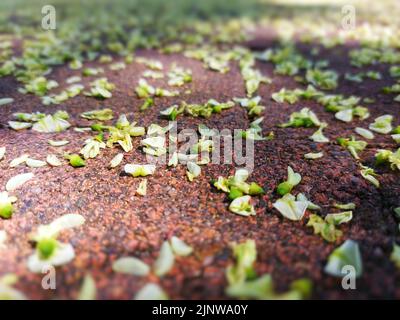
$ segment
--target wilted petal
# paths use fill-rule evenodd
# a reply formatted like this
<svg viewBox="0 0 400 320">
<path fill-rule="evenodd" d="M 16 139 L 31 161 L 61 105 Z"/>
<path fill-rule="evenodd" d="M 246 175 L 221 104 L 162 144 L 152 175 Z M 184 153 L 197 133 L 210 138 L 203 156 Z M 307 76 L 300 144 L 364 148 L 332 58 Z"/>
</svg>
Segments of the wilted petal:
<svg viewBox="0 0 400 320">
<path fill-rule="evenodd" d="M 124 258 L 120 258 L 114 262 L 112 267 L 115 272 L 122 273 L 139 276 L 146 276 L 150 271 L 150 267 L 145 263 L 139 259 L 138 259 L 134 257 L 122 257 Z"/>
<path fill-rule="evenodd" d="M 157 276 L 162 276 L 166 274 L 172 269 L 174 262 L 174 255 L 170 245 L 168 241 L 164 241 L 164 242 L 161 247 L 159 255 L 154 265 L 154 271 Z"/>
<path fill-rule="evenodd" d="M 167 294 L 163 291 L 159 285 L 152 283 L 148 283 L 150 284 L 147 284 L 141 289 L 137 293 L 134 298 L 136 300 L 168 300 L 168 298 Z"/>
<path fill-rule="evenodd" d="M 34 177 L 34 174 L 32 173 L 27 173 L 23 174 L 20 174 L 11 178 L 7 183 L 6 186 L 6 190 L 9 191 L 13 191 L 20 187 L 24 184 L 30 180 Z"/>
</svg>

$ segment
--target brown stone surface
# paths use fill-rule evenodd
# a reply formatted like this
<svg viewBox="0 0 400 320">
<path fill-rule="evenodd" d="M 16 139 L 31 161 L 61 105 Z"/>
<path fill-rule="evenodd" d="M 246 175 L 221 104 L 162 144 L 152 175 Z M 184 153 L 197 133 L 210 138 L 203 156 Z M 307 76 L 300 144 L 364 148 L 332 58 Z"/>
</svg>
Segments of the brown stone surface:
<svg viewBox="0 0 400 320">
<path fill-rule="evenodd" d="M 275 140 L 256 142 L 255 169 L 250 178 L 266 190 L 266 195 L 255 199 L 257 215 L 253 217 L 241 217 L 229 212 L 227 197 L 210 185 L 210 179 L 234 174 L 235 165 L 208 165 L 202 168 L 202 175 L 192 183 L 188 182 L 183 165 L 176 168 L 159 167 L 154 175 L 148 177 L 148 194 L 144 198 L 134 194 L 141 179 L 121 175 L 122 166 L 109 170 L 106 165 L 121 149 L 105 149 L 96 159 L 87 161 L 87 166 L 79 169 L 65 165 L 55 168 L 48 167 L 32 169 L 26 167 L 8 168 L 8 162 L 26 152 L 34 159 L 44 160 L 49 153 L 78 152 L 84 141 L 93 133 L 78 133 L 71 130 L 56 134 L 41 134 L 30 131 L 14 132 L 6 126 L 13 112 L 54 112 L 59 109 L 68 111 L 73 125 L 85 126 L 91 122 L 78 117 L 81 112 L 104 106 L 112 108 L 117 116 L 124 113 L 144 127 L 155 122 L 166 126 L 167 122 L 159 117 L 159 111 L 183 99 L 189 102 L 204 102 L 211 98 L 221 101 L 244 96 L 244 86 L 238 68 L 232 65 L 231 71 L 225 75 L 204 69 L 201 62 L 185 58 L 177 54 L 166 56 L 153 51 L 142 51 L 137 54 L 161 60 L 166 68 L 174 61 L 193 70 L 193 83 L 184 87 L 192 90 L 191 95 L 156 99 L 156 104 L 145 112 L 138 112 L 142 102 L 135 97 L 134 89 L 145 67 L 135 62 L 122 71 L 107 71 L 107 79 L 116 85 L 112 98 L 104 101 L 80 96 L 58 106 L 43 106 L 37 97 L 17 93 L 18 83 L 9 77 L 0 78 L 0 96 L 14 97 L 14 104 L 0 107 L 0 145 L 7 148 L 6 158 L 0 162 L 0 185 L 4 186 L 8 179 L 19 173 L 33 171 L 36 177 L 14 193 L 20 200 L 15 204 L 16 211 L 11 220 L 0 220 L 0 229 L 5 229 L 8 235 L 7 249 L 0 252 L 0 274 L 15 272 L 21 277 L 17 287 L 33 299 L 75 298 L 85 274 L 90 272 L 97 281 L 99 299 L 130 299 L 147 281 L 159 282 L 172 299 L 224 299 L 225 269 L 232 259 L 228 243 L 252 238 L 256 240 L 258 252 L 256 268 L 259 273 L 271 272 L 278 291 L 287 290 L 290 282 L 301 277 L 309 277 L 314 283 L 313 298 L 400 298 L 400 273 L 389 260 L 393 242 L 400 241 L 397 222 L 393 216 L 393 208 L 400 206 L 400 174 L 385 167 L 377 169 L 382 187 L 378 190 L 360 176 L 357 164 L 350 154 L 334 142 L 337 137 L 352 135 L 356 126 L 364 126 L 377 116 L 388 113 L 395 116 L 395 125 L 399 124 L 399 108 L 392 96 L 379 93 L 381 86 L 390 84 L 386 66 L 379 66 L 385 77 L 383 81 L 367 80 L 361 85 L 341 79 L 337 92 L 375 98 L 377 102 L 369 106 L 371 118 L 362 123 L 357 120 L 348 125 L 337 121 L 317 103 L 301 101 L 293 105 L 275 103 L 269 97 L 282 87 L 291 88 L 298 86 L 292 79 L 274 75 L 272 64 L 256 63 L 262 72 L 273 79 L 272 85 L 262 85 L 259 93 L 265 106 L 264 134 L 275 131 Z M 341 227 L 345 235 L 336 244 L 329 244 L 306 227 L 307 216 L 300 222 L 285 220 L 271 205 L 278 198 L 274 190 L 285 176 L 288 164 L 303 176 L 302 184 L 295 188 L 323 207 L 322 216 L 332 211 L 333 202 L 353 202 L 357 205 L 352 222 Z M 26 267 L 26 260 L 33 250 L 27 235 L 40 225 L 66 213 L 79 213 L 87 219 L 83 227 L 63 233 L 60 239 L 71 242 L 76 250 L 76 259 L 57 270 L 57 291 L 44 291 L 40 286 L 42 275 L 31 274 Z M 153 275 L 143 278 L 113 273 L 111 263 L 121 256 L 135 256 L 150 264 L 155 261 L 162 242 L 173 235 L 178 236 L 194 247 L 194 254 L 185 258 L 178 258 L 172 271 L 160 280 Z M 346 239 L 358 240 L 364 263 L 364 273 L 357 283 L 357 290 L 342 291 L 340 281 L 323 273 L 323 268 L 331 251 Z M 307 138 L 315 129 L 299 128 L 278 129 L 277 124 L 286 121 L 290 113 L 308 105 L 330 126 L 323 132 L 332 140 L 327 144 L 314 143 Z M 249 121 L 245 112 L 239 105 L 209 119 L 193 118 L 182 116 L 178 118 L 179 128 L 196 128 L 200 122 L 214 128 L 247 128 Z M 372 166 L 376 149 L 397 147 L 389 135 L 378 135 L 361 154 L 363 163 Z M 333 68 L 342 73 L 350 70 L 344 47 L 321 53 L 330 60 Z M 141 138 L 134 138 L 134 151 L 125 155 L 123 163 L 144 163 L 145 157 L 138 147 Z M 65 78 L 80 73 L 61 66 L 50 77 L 65 85 Z M 48 139 L 64 139 L 72 141 L 67 147 L 55 148 L 46 143 Z M 324 151 L 325 157 L 314 161 L 304 159 L 304 153 Z M 166 88 L 165 79 L 148 81 Z M 84 82 L 89 83 L 94 77 L 87 77 Z"/>
</svg>

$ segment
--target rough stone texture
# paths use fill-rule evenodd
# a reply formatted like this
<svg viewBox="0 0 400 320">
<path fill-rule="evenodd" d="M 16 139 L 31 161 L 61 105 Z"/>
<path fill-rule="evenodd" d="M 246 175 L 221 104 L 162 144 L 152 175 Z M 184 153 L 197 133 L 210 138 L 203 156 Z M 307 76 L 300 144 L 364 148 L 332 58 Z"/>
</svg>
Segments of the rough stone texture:
<svg viewBox="0 0 400 320">
<path fill-rule="evenodd" d="M 77 169 L 67 166 L 30 169 L 25 167 L 9 168 L 8 162 L 26 152 L 34 159 L 44 160 L 49 153 L 78 152 L 84 141 L 92 133 L 78 133 L 71 130 L 56 134 L 39 134 L 32 131 L 16 132 L 6 128 L 13 112 L 54 112 L 59 109 L 68 111 L 73 125 L 85 126 L 91 122 L 78 117 L 81 112 L 105 106 L 113 109 L 117 116 L 124 113 L 145 127 L 152 123 L 167 124 L 159 115 L 159 111 L 184 99 L 189 102 L 204 102 L 211 98 L 221 101 L 245 96 L 243 82 L 237 66 L 232 65 L 231 71 L 225 75 L 204 69 L 201 62 L 185 58 L 177 54 L 166 56 L 153 51 L 141 51 L 136 54 L 163 61 L 166 70 L 173 61 L 193 70 L 193 82 L 185 87 L 192 90 L 192 94 L 171 98 L 156 98 L 156 104 L 145 112 L 138 112 L 141 102 L 133 91 L 146 66 L 134 63 L 121 71 L 107 71 L 107 79 L 116 85 L 112 98 L 104 101 L 80 96 L 58 106 L 42 106 L 39 99 L 31 95 L 22 95 L 17 92 L 18 82 L 8 77 L 0 78 L 0 96 L 14 97 L 15 103 L 0 107 L 0 145 L 7 148 L 6 158 L 0 162 L 0 186 L 17 173 L 33 171 L 36 177 L 14 193 L 18 198 L 15 215 L 9 220 L 0 220 L 0 229 L 6 230 L 8 237 L 7 248 L 0 253 L 0 274 L 15 272 L 21 277 L 17 287 L 33 299 L 75 298 L 85 274 L 90 272 L 96 280 L 99 299 L 130 299 L 147 281 L 159 282 L 172 299 L 225 299 L 225 267 L 232 262 L 229 243 L 251 238 L 256 240 L 258 252 L 256 268 L 259 273 L 271 272 L 278 291 L 287 290 L 290 282 L 301 277 L 309 277 L 314 283 L 313 298 L 400 298 L 400 273 L 389 260 L 393 242 L 400 241 L 397 222 L 393 216 L 393 208 L 400 206 L 400 174 L 382 166 L 377 169 L 382 187 L 378 190 L 360 176 L 357 164 L 350 154 L 334 142 L 337 137 L 352 135 L 356 126 L 366 127 L 376 116 L 389 113 L 395 116 L 395 125 L 399 124 L 399 106 L 390 95 L 380 94 L 380 87 L 391 84 L 386 65 L 374 67 L 385 75 L 382 81 L 367 80 L 361 85 L 341 79 L 337 92 L 375 98 L 377 102 L 370 105 L 371 118 L 361 123 L 357 120 L 349 124 L 341 123 L 315 102 L 301 101 L 293 105 L 279 104 L 269 98 L 282 87 L 293 88 L 299 85 L 289 78 L 273 75 L 273 65 L 258 62 L 256 66 L 273 80 L 272 85 L 262 85 L 259 91 L 265 106 L 264 135 L 274 130 L 275 140 L 256 142 L 255 155 L 255 169 L 248 180 L 258 182 L 266 191 L 265 195 L 255 199 L 257 215 L 253 217 L 241 217 L 229 212 L 227 197 L 210 185 L 210 179 L 233 174 L 236 165 L 209 165 L 202 168 L 202 175 L 191 184 L 186 178 L 184 165 L 176 168 L 159 167 L 154 175 L 148 177 L 148 194 L 144 198 L 134 194 L 141 179 L 121 175 L 124 163 L 144 163 L 145 157 L 139 148 L 140 138 L 134 138 L 134 151 L 125 155 L 121 167 L 109 170 L 106 165 L 121 149 L 105 149 L 96 159 L 87 161 L 87 167 Z M 288 164 L 301 174 L 304 180 L 295 190 L 303 192 L 313 201 L 323 207 L 322 216 L 333 211 L 333 202 L 353 202 L 357 205 L 352 222 L 341 227 L 345 236 L 336 243 L 329 244 L 306 227 L 309 211 L 300 223 L 284 219 L 271 205 L 278 198 L 274 190 L 286 175 Z M 26 267 L 26 260 L 33 250 L 27 236 L 40 225 L 66 213 L 81 213 L 87 220 L 83 227 L 63 233 L 60 240 L 72 242 L 77 256 L 72 263 L 57 269 L 57 290 L 45 291 L 40 286 L 42 275 L 31 274 Z M 162 241 L 173 235 L 178 236 L 194 247 L 194 255 L 177 259 L 172 271 L 161 280 L 153 275 L 143 278 L 113 273 L 111 263 L 121 256 L 135 256 L 150 264 L 155 261 Z M 346 239 L 357 240 L 360 244 L 365 273 L 357 282 L 357 290 L 342 291 L 340 281 L 323 273 L 323 268 L 331 251 Z M 332 141 L 327 144 L 312 143 L 308 138 L 315 129 L 298 128 L 278 129 L 277 124 L 287 121 L 289 113 L 308 106 L 330 125 L 324 132 Z M 215 128 L 246 129 L 249 122 L 245 110 L 236 106 L 209 119 L 193 118 L 182 116 L 178 118 L 179 128 L 196 128 L 199 122 Z M 380 148 L 394 149 L 396 145 L 389 135 L 378 135 L 361 154 L 363 163 L 373 166 L 375 151 Z M 339 72 L 354 71 L 349 65 L 345 46 L 328 51 L 322 50 L 322 57 L 331 61 L 331 66 Z M 65 86 L 65 78 L 80 73 L 61 66 L 50 76 Z M 56 149 L 47 143 L 48 139 L 65 139 L 72 142 L 66 146 Z M 325 157 L 314 161 L 304 159 L 304 153 L 324 151 Z M 252 47 L 263 48 L 271 43 L 260 40 L 248 44 Z M 165 79 L 148 81 L 166 88 Z M 94 77 L 83 78 L 86 85 Z M 302 47 L 306 55 L 310 47 Z"/>
</svg>

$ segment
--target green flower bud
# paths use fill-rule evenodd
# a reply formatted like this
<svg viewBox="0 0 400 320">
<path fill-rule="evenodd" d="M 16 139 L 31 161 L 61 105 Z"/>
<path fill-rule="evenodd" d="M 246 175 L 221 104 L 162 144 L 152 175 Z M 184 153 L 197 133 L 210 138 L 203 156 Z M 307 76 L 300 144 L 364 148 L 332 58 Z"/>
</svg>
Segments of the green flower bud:
<svg viewBox="0 0 400 320">
<path fill-rule="evenodd" d="M 249 193 L 251 195 L 259 195 L 264 194 L 264 192 L 263 188 L 258 185 L 257 183 L 253 182 L 250 184 Z"/>
<path fill-rule="evenodd" d="M 91 127 L 92 130 L 95 131 L 102 131 L 104 128 L 105 127 L 101 124 L 95 123 L 97 124 L 93 124 Z"/>
<path fill-rule="evenodd" d="M 69 156 L 69 159 L 71 166 L 76 167 L 82 167 L 86 165 L 85 161 L 77 154 L 72 154 L 74 155 Z"/>
<path fill-rule="evenodd" d="M 6 219 L 7 219 L 11 218 L 13 211 L 13 207 L 12 203 L 9 202 L 9 203 L 0 204 L 0 217 Z"/>
<path fill-rule="evenodd" d="M 286 194 L 290 193 L 293 188 L 293 185 L 286 181 L 281 183 L 280 183 L 277 188 L 277 191 L 279 195 L 284 196 Z"/>
<path fill-rule="evenodd" d="M 213 106 L 213 112 L 216 113 L 220 113 L 222 110 L 222 106 L 220 105 L 217 105 Z"/>
<path fill-rule="evenodd" d="M 37 245 L 37 249 L 41 258 L 44 259 L 48 259 L 54 252 L 57 246 L 57 240 L 53 239 L 54 238 L 50 238 L 48 239 L 44 239 L 39 241 Z"/>
<path fill-rule="evenodd" d="M 243 192 L 239 189 L 235 187 L 231 187 L 230 190 L 230 194 L 229 192 L 228 198 L 231 200 L 233 200 L 239 197 L 243 196 Z"/>
</svg>

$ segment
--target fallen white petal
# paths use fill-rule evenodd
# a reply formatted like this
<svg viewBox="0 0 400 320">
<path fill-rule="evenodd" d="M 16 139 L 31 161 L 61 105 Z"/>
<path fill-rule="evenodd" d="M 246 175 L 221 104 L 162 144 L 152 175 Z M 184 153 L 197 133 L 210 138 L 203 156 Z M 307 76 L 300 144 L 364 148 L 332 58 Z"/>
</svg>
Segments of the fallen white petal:
<svg viewBox="0 0 400 320">
<path fill-rule="evenodd" d="M 20 174 L 11 178 L 7 183 L 6 186 L 6 190 L 9 191 L 13 191 L 20 187 L 24 184 L 30 180 L 34 177 L 34 174 L 32 173 L 27 173 L 23 174 Z"/>
<path fill-rule="evenodd" d="M 11 287 L 0 283 L 0 300 L 25 300 L 27 299 L 25 295 L 21 292 Z"/>
<path fill-rule="evenodd" d="M 367 139 L 374 139 L 374 134 L 369 130 L 364 128 L 358 127 L 356 127 L 355 130 L 356 133 L 363 137 Z"/>
<path fill-rule="evenodd" d="M 66 214 L 54 220 L 50 225 L 51 227 L 56 229 L 60 231 L 73 228 L 78 227 L 84 224 L 85 220 L 85 219 L 82 215 L 78 214 Z"/>
<path fill-rule="evenodd" d="M 143 288 L 138 291 L 134 298 L 136 300 L 168 300 L 168 298 L 167 294 L 163 291 L 159 285 L 152 283 L 148 283 L 150 284 L 146 284 Z"/>
<path fill-rule="evenodd" d="M 168 241 L 164 241 L 164 242 L 161 247 L 159 255 L 154 265 L 154 271 L 156 275 L 161 277 L 162 276 L 166 274 L 172 269 L 174 262 L 174 255 L 172 251 L 171 247 Z"/>
<path fill-rule="evenodd" d="M 26 164 L 28 167 L 35 168 L 46 166 L 46 162 L 39 160 L 29 158 L 26 160 Z"/>
<path fill-rule="evenodd" d="M 88 274 L 85 277 L 77 299 L 80 300 L 95 300 L 96 298 L 97 293 L 96 284 L 92 276 Z"/>
<path fill-rule="evenodd" d="M 111 161 L 110 164 L 110 168 L 114 168 L 118 166 L 119 166 L 123 159 L 124 155 L 123 153 L 121 153 L 117 154 Z"/>
<path fill-rule="evenodd" d="M 122 273 L 139 276 L 146 276 L 150 271 L 150 267 L 145 263 L 139 259 L 138 259 L 134 257 L 122 257 L 124 258 L 120 258 L 113 263 L 112 267 L 115 272 Z"/>
<path fill-rule="evenodd" d="M 58 147 L 63 146 L 69 143 L 69 141 L 65 140 L 58 141 L 48 140 L 48 142 L 51 146 Z"/>
<path fill-rule="evenodd" d="M 176 255 L 181 256 L 186 256 L 190 255 L 193 251 L 193 248 L 185 243 L 184 241 L 174 236 L 173 236 L 170 241 L 172 249 Z"/>
<path fill-rule="evenodd" d="M 23 163 L 27 162 L 26 161 L 29 157 L 28 153 L 23 155 L 19 156 L 21 157 L 16 158 L 11 161 L 9 166 L 13 168 L 14 167 L 16 167 Z"/>
<path fill-rule="evenodd" d="M 58 159 L 56 155 L 51 154 L 47 156 L 46 160 L 48 164 L 55 167 L 57 166 L 61 166 L 62 164 L 60 160 Z"/>
</svg>

